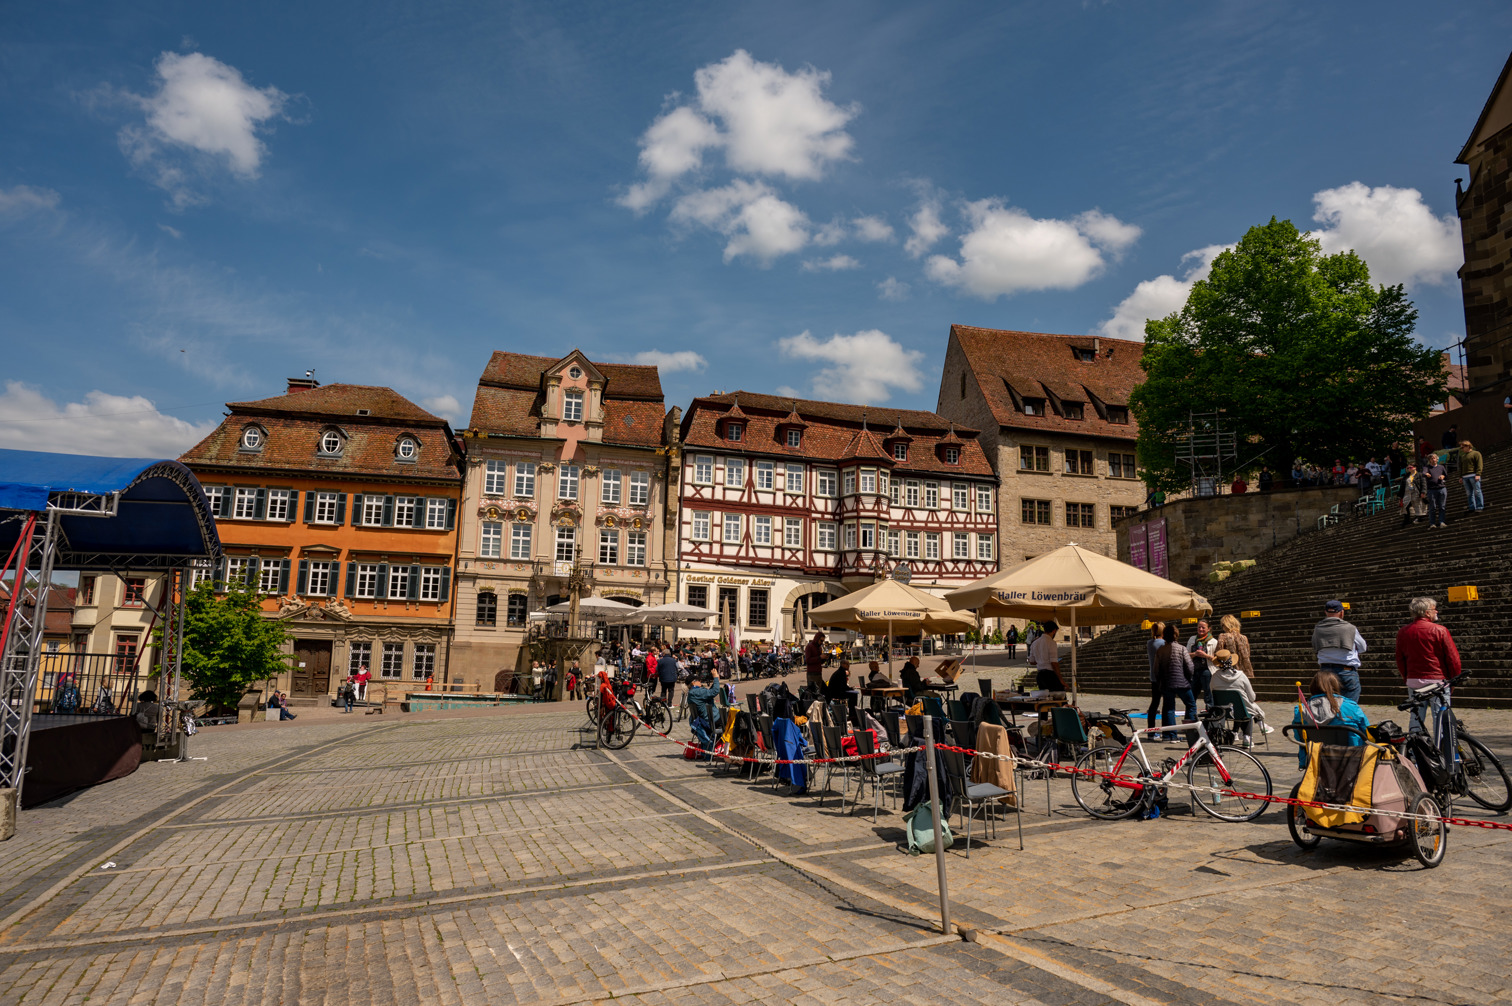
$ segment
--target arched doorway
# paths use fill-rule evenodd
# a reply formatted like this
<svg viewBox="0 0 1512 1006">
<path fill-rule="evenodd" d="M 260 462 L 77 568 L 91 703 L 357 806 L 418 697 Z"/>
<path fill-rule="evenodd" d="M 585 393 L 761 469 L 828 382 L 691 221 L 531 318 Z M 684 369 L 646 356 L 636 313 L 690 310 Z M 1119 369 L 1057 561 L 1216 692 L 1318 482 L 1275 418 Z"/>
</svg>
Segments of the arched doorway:
<svg viewBox="0 0 1512 1006">
<path fill-rule="evenodd" d="M 790 634 L 793 641 L 801 641 L 815 630 L 807 618 L 809 611 L 843 595 L 845 591 L 836 584 L 808 583 L 795 588 L 789 595 L 783 607 L 784 623 L 790 627 Z"/>
</svg>

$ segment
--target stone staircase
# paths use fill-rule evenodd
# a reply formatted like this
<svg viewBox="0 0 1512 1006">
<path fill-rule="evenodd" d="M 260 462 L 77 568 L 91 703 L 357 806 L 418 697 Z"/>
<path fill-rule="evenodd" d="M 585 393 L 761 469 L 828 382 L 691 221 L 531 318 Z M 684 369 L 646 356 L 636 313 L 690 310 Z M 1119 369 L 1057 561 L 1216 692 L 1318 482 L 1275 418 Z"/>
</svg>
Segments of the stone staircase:
<svg viewBox="0 0 1512 1006">
<path fill-rule="evenodd" d="M 1326 600 L 1335 597 L 1351 605 L 1345 617 L 1359 628 L 1369 647 L 1361 673 L 1364 702 L 1396 702 L 1403 693 L 1394 658 L 1394 634 L 1409 618 L 1407 602 L 1416 595 L 1438 599 L 1440 620 L 1454 634 L 1465 668 L 1475 674 L 1455 695 L 1458 702 L 1512 708 L 1512 447 L 1485 454 L 1487 508 L 1475 517 L 1464 516 L 1464 488 L 1457 475 L 1450 478 L 1447 528 L 1434 530 L 1421 523 L 1405 527 L 1393 502 L 1383 514 L 1346 518 L 1338 525 L 1309 533 L 1258 556 L 1259 564 L 1207 589 L 1215 635 L 1218 617 L 1228 612 L 1240 617 L 1251 645 L 1255 688 L 1261 699 L 1284 700 L 1295 696 L 1295 681 L 1307 682 L 1316 668 L 1310 634 Z M 1080 647 L 1077 676 L 1082 691 L 1147 695 L 1146 631 L 1123 625 Z M 1449 603 L 1448 588 L 1465 585 L 1478 587 L 1479 601 Z M 1181 625 L 1183 641 L 1194 626 Z M 1242 618 L 1248 610 L 1260 611 L 1259 617 Z"/>
</svg>

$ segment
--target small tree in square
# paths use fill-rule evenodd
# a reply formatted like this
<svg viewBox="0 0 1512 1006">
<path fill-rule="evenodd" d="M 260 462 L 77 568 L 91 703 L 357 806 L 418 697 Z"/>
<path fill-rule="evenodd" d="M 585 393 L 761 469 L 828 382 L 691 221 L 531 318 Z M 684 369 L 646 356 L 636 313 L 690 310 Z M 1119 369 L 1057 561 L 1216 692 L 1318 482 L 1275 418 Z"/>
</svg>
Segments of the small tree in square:
<svg viewBox="0 0 1512 1006">
<path fill-rule="evenodd" d="M 185 600 L 185 627 L 182 677 L 189 684 L 192 698 L 207 703 L 213 711 L 233 711 L 244 694 L 255 683 L 271 678 L 288 669 L 292 658 L 282 650 L 288 636 L 282 623 L 261 615 L 261 596 L 246 583 L 227 583 L 224 593 L 217 593 L 214 585 L 208 578 L 190 591 Z M 160 628 L 154 632 L 154 644 L 161 646 L 162 636 Z"/>
</svg>

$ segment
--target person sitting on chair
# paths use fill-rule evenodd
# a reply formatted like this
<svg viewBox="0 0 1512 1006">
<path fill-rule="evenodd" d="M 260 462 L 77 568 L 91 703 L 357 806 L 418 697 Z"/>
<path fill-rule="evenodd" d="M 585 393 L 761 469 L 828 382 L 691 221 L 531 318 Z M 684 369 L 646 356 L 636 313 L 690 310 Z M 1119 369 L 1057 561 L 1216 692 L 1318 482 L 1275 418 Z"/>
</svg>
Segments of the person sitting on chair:
<svg viewBox="0 0 1512 1006">
<path fill-rule="evenodd" d="M 829 678 L 824 688 L 824 695 L 827 700 L 835 701 L 836 700 L 849 702 L 853 693 L 849 680 L 849 661 L 842 658 L 839 667 Z"/>
<path fill-rule="evenodd" d="M 1265 723 L 1263 710 L 1259 706 L 1251 681 L 1238 666 L 1234 654 L 1225 648 L 1215 651 L 1211 682 L 1213 691 L 1228 690 L 1240 692 L 1243 696 L 1246 710 L 1233 710 L 1234 717 L 1243 734 L 1243 747 L 1249 750 L 1252 746 L 1253 723 L 1258 722 L 1267 733 L 1271 730 Z"/>
<path fill-rule="evenodd" d="M 900 670 L 900 675 L 903 687 L 911 694 L 921 694 L 931 691 L 930 686 L 923 681 L 919 671 L 920 658 L 917 654 L 910 657 Z"/>
<path fill-rule="evenodd" d="M 892 683 L 888 677 L 881 671 L 878 661 L 874 660 L 869 662 L 869 675 L 867 681 L 868 687 L 889 687 Z"/>
</svg>

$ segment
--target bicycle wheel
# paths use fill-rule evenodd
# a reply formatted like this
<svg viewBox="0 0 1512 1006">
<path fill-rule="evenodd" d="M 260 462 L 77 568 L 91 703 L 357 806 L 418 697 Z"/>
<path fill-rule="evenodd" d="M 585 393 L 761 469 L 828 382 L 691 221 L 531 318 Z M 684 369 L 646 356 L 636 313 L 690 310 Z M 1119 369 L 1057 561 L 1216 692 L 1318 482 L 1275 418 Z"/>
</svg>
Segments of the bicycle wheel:
<svg viewBox="0 0 1512 1006">
<path fill-rule="evenodd" d="M 1293 804 L 1286 807 L 1288 829 L 1292 839 L 1297 846 L 1306 851 L 1314 850 L 1321 842 L 1321 837 L 1307 832 L 1305 828 L 1307 821 L 1304 807 Z M 1292 800 L 1297 800 L 1302 783 L 1298 783 L 1291 792 L 1290 796 Z"/>
<path fill-rule="evenodd" d="M 1497 812 L 1504 812 L 1512 808 L 1512 782 L 1498 758 L 1487 749 L 1483 744 L 1471 737 L 1461 735 L 1457 738 L 1459 756 L 1470 798 L 1485 808 Z"/>
<path fill-rule="evenodd" d="M 1427 868 L 1433 868 L 1441 863 L 1446 852 L 1448 828 L 1444 821 L 1410 820 L 1410 846 L 1415 857 Z M 1434 817 L 1440 816 L 1440 810 L 1434 799 L 1426 794 L 1420 794 L 1411 805 L 1411 813 Z"/>
<path fill-rule="evenodd" d="M 673 720 L 671 709 L 661 698 L 652 698 L 648 703 L 645 713 L 644 721 L 647 726 L 660 733 L 667 734 L 671 732 Z"/>
<path fill-rule="evenodd" d="M 599 706 L 600 704 L 599 695 L 596 693 L 589 696 L 586 701 L 586 710 L 590 723 L 597 725 L 600 718 Z"/>
<path fill-rule="evenodd" d="M 599 726 L 599 740 L 603 746 L 612 749 L 622 749 L 628 745 L 636 732 L 638 721 L 629 711 L 623 708 L 615 708 L 607 713 L 601 720 Z"/>
<path fill-rule="evenodd" d="M 1118 820 L 1133 816 L 1143 806 L 1143 786 L 1129 787 L 1118 785 L 1107 777 L 1118 763 L 1123 749 L 1109 746 L 1091 748 L 1077 759 L 1071 781 L 1073 795 L 1080 806 L 1095 819 Z"/>
<path fill-rule="evenodd" d="M 1226 746 L 1218 748 L 1223 768 L 1227 770 L 1227 781 L 1211 750 L 1204 750 L 1194 760 L 1188 770 L 1188 782 L 1194 787 L 1206 790 L 1215 789 L 1230 790 L 1250 796 L 1237 796 L 1227 792 L 1193 792 L 1194 799 L 1207 813 L 1221 820 L 1233 822 L 1251 821 L 1265 811 L 1272 792 L 1271 778 L 1263 765 L 1250 754 L 1240 749 Z"/>
</svg>

